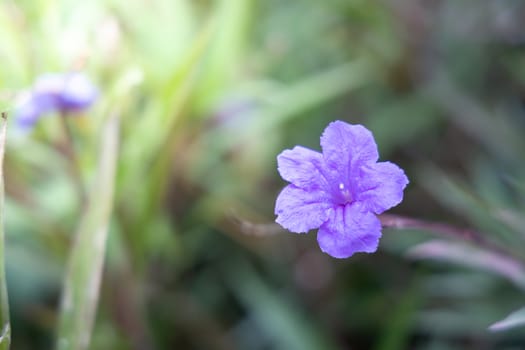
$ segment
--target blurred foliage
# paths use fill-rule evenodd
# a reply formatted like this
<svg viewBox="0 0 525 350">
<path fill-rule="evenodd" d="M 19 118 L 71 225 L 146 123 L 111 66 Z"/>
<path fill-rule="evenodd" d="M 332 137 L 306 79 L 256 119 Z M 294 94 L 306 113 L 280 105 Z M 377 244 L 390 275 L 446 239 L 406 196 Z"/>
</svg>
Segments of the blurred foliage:
<svg viewBox="0 0 525 350">
<path fill-rule="evenodd" d="M 437 245 L 446 252 L 438 257 L 428 247 L 429 232 L 385 230 L 378 253 L 338 261 L 320 253 L 314 234 L 300 236 L 282 232 L 273 223 L 273 201 L 284 184 L 277 175 L 275 157 L 281 150 L 299 144 L 319 150 L 319 131 L 336 118 L 366 125 L 376 136 L 382 158 L 398 162 L 412 180 L 403 203 L 393 212 L 480 229 L 491 242 L 508 250 L 517 261 L 524 262 L 525 135 L 525 6 L 522 1 L 311 0 L 105 0 L 5 0 L 0 3 L 0 108 L 12 112 L 15 98 L 41 73 L 84 69 L 102 90 L 100 101 L 87 114 L 70 120 L 82 177 L 94 207 L 114 209 L 110 220 L 96 216 L 98 224 L 109 228 L 99 304 L 90 348 L 96 349 L 518 349 L 525 343 L 521 330 L 493 333 L 486 328 L 523 306 L 523 285 L 487 265 L 483 251 L 476 255 L 461 243 L 441 239 Z M 21 134 L 11 121 L 6 158 L 6 263 L 11 312 L 13 350 L 53 348 L 59 319 L 59 302 L 66 271 L 75 235 L 83 230 L 78 218 L 89 215 L 78 196 L 68 160 L 66 139 L 58 117 L 44 117 L 30 134 Z M 99 162 L 103 125 L 118 117 L 121 126 L 113 202 L 100 183 Z M 106 249 L 86 250 L 81 267 L 94 270 Z"/>
</svg>

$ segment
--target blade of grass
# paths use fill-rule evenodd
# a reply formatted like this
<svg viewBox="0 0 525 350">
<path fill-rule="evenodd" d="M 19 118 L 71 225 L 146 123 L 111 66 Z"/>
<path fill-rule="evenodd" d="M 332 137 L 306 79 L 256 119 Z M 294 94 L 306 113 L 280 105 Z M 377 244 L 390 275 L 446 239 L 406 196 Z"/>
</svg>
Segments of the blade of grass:
<svg viewBox="0 0 525 350">
<path fill-rule="evenodd" d="M 163 89 L 158 92 L 160 98 L 144 113 L 144 117 L 135 125 L 127 140 L 141 140 L 141 142 L 132 142 L 124 144 L 121 165 L 121 178 L 119 190 L 131 198 L 142 198 L 146 200 L 135 202 L 137 210 L 132 226 L 127 231 L 129 236 L 132 250 L 137 257 L 145 257 L 144 249 L 149 245 L 143 241 L 149 239 L 143 236 L 140 227 L 146 227 L 157 219 L 164 220 L 158 216 L 158 207 L 165 192 L 168 177 L 164 176 L 169 171 L 175 143 L 178 142 L 177 132 L 184 116 L 183 110 L 195 91 L 196 74 L 210 39 L 211 28 L 208 23 L 200 32 L 193 45 L 181 59 L 181 63 L 175 71 L 170 72 Z M 142 165 L 146 162 L 153 162 L 151 168 L 145 173 Z M 139 182 L 144 183 L 139 189 L 135 184 Z M 140 266 L 140 258 L 133 261 Z M 143 182 L 146 176 L 150 181 Z M 159 129 L 158 125 L 165 126 Z"/>
<path fill-rule="evenodd" d="M 484 201 L 471 189 L 469 185 L 454 177 L 446 174 L 434 166 L 429 165 L 421 168 L 418 179 L 422 185 L 435 199 L 448 208 L 468 219 L 471 223 L 485 232 L 491 232 L 491 236 L 486 236 L 486 239 L 503 246 L 507 247 L 509 251 L 513 251 L 515 255 L 521 256 L 522 251 L 516 248 L 521 246 L 522 241 L 519 235 L 515 235 L 496 214 L 494 208 Z"/>
<path fill-rule="evenodd" d="M 255 134 L 261 131 L 268 131 L 281 125 L 294 117 L 300 116 L 303 112 L 307 110 L 325 103 L 350 91 L 360 88 L 375 79 L 374 66 L 369 62 L 358 59 L 326 70 L 306 78 L 294 84 L 275 95 L 271 102 L 272 103 L 253 117 L 255 121 L 252 125 L 252 129 L 248 130 Z"/>
<path fill-rule="evenodd" d="M 0 340 L 0 350 L 7 350 L 10 346 L 10 342 L 11 332 L 9 318 L 9 311 L 7 289 L 5 276 L 4 255 L 5 257 L 4 248 L 4 222 L 3 218 L 4 208 L 4 192 L 3 169 L 3 162 L 5 150 L 7 123 L 7 114 L 3 112 L 0 121 L 0 198 L 0 323 L 1 327 Z"/>
<path fill-rule="evenodd" d="M 417 288 L 418 285 L 415 280 L 408 289 L 403 293 L 401 298 L 392 308 L 386 321 L 386 325 L 384 330 L 381 334 L 375 347 L 376 350 L 387 350 L 404 349 L 408 348 L 408 344 L 414 324 L 415 316 L 423 301 L 423 297 Z"/>
<path fill-rule="evenodd" d="M 525 325 L 525 306 L 513 312 L 503 319 L 489 326 L 489 330 L 497 332 L 498 331 L 504 331 L 513 328 Z"/>
<path fill-rule="evenodd" d="M 247 34 L 250 30 L 250 22 L 253 12 L 254 1 L 249 0 L 222 0 L 217 2 L 214 8 L 216 28 L 213 39 L 206 56 L 206 60 L 203 67 L 202 81 L 199 89 L 200 93 L 197 97 L 197 104 L 204 110 L 214 102 L 225 88 L 234 78 L 239 66 L 247 40 Z"/>
<path fill-rule="evenodd" d="M 267 336 L 271 343 L 271 348 L 292 350 L 297 349 L 306 350 L 323 349 L 328 350 L 337 348 L 337 344 L 319 327 L 316 321 L 310 319 L 304 311 L 285 297 L 271 289 L 245 260 L 237 260 L 225 264 L 226 277 L 235 295 L 245 308 L 260 330 Z"/>
<path fill-rule="evenodd" d="M 375 79 L 375 73 L 371 64 L 362 60 L 355 60 L 310 76 L 275 93 L 270 102 L 265 106 L 252 112 L 233 126 L 226 125 L 212 130 L 208 138 L 215 144 L 204 146 L 214 152 L 223 153 L 232 148 L 241 141 L 269 133 L 296 117 L 300 117 L 306 111 L 341 96 L 350 91 L 360 88 Z M 242 135 L 238 137 L 232 137 L 232 133 Z M 221 159 L 217 153 L 214 159 Z"/>
<path fill-rule="evenodd" d="M 452 263 L 481 270 L 488 271 L 505 278 L 521 289 L 525 291 L 525 269 L 521 262 L 510 257 L 480 247 L 476 247 L 461 243 L 439 240 L 434 240 L 423 243 L 411 248 L 407 253 L 408 257 L 414 259 L 430 259 Z"/>
<path fill-rule="evenodd" d="M 433 100 L 445 111 L 444 116 L 448 117 L 454 123 L 466 133 L 483 145 L 491 152 L 502 159 L 512 163 L 521 158 L 521 154 L 525 148 L 522 137 L 517 129 L 512 127 L 511 122 L 505 117 L 489 112 L 487 106 L 480 105 L 475 99 L 466 92 L 461 90 L 445 72 L 440 72 L 439 77 L 423 90 L 428 97 Z M 505 143 L 500 141 L 505 139 Z"/>
<path fill-rule="evenodd" d="M 99 289 L 106 247 L 106 240 L 113 203 L 113 197 L 118 148 L 119 128 L 119 120 L 115 117 L 111 117 L 105 124 L 102 137 L 98 170 L 88 202 L 88 206 L 80 223 L 70 257 L 69 268 L 66 278 L 62 297 L 57 341 L 56 348 L 60 350 L 73 350 L 88 349 L 98 301 Z"/>
</svg>

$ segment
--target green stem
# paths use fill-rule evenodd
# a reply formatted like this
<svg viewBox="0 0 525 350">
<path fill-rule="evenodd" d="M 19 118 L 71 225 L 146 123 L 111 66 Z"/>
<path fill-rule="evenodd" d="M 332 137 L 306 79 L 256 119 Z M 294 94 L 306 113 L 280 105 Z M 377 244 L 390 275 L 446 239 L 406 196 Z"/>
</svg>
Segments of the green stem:
<svg viewBox="0 0 525 350">
<path fill-rule="evenodd" d="M 3 162 L 5 150 L 7 123 L 7 115 L 4 111 L 1 115 L 0 124 L 0 323 L 1 327 L 0 340 L 0 350 L 6 350 L 10 348 L 11 335 L 11 331 L 9 319 L 9 308 L 7 290 L 5 271 L 5 263 L 4 259 L 5 255 L 4 236 L 4 193 Z"/>
<path fill-rule="evenodd" d="M 63 130 L 64 130 L 66 146 L 65 151 L 65 155 L 68 161 L 69 171 L 71 174 L 75 187 L 77 191 L 82 208 L 84 208 L 87 201 L 87 197 L 84 184 L 82 178 L 81 172 L 80 165 L 75 149 L 73 133 L 69 124 L 68 120 L 68 115 L 65 113 L 61 113 L 60 118 Z"/>
<path fill-rule="evenodd" d="M 117 117 L 112 117 L 106 122 L 103 132 L 100 152 L 98 169 L 84 214 L 80 222 L 72 249 L 61 302 L 60 316 L 58 328 L 58 339 L 55 349 L 62 350 L 88 350 L 98 302 L 99 290 L 104 263 L 107 237 L 113 204 L 113 197 L 118 150 L 119 136 L 119 122 Z"/>
</svg>

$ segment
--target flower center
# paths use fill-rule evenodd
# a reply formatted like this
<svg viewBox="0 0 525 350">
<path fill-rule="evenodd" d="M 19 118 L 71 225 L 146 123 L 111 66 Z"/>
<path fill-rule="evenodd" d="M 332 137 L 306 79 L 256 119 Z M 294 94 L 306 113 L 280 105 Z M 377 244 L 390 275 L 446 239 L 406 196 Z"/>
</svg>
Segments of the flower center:
<svg viewBox="0 0 525 350">
<path fill-rule="evenodd" d="M 340 193 L 342 197 L 343 201 L 343 203 L 351 203 L 353 200 L 350 190 L 348 188 L 347 189 L 343 183 L 340 183 L 339 186 Z"/>
</svg>

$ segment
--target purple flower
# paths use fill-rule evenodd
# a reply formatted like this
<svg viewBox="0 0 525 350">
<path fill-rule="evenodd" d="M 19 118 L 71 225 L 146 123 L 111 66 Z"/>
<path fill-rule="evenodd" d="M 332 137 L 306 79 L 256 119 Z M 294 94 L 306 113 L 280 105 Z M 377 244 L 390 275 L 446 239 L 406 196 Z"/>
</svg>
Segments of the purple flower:
<svg viewBox="0 0 525 350">
<path fill-rule="evenodd" d="M 371 132 L 361 125 L 353 125 L 340 121 L 329 123 L 321 138 L 322 154 L 318 152 L 299 146 L 284 151 L 277 157 L 280 176 L 291 184 L 285 187 L 277 198 L 275 210 L 277 217 L 276 222 L 292 232 L 304 233 L 312 229 L 319 228 L 317 239 L 321 250 L 336 258 L 347 258 L 357 252 L 371 253 L 376 251 L 381 233 L 381 224 L 376 215 L 400 203 L 403 197 L 403 190 L 409 182 L 402 169 L 390 162 L 378 162 L 378 152 L 376 143 Z"/>
<path fill-rule="evenodd" d="M 18 100 L 15 109 L 15 116 L 16 124 L 23 129 L 28 129 L 32 127 L 40 117 L 41 115 L 53 112 L 56 108 L 56 103 L 55 98 L 47 94 L 35 94 L 25 92 Z"/>
<path fill-rule="evenodd" d="M 24 93 L 18 101 L 15 112 L 15 118 L 18 125 L 23 128 L 30 128 L 42 115 L 55 112 L 66 113 L 77 112 L 87 108 L 95 101 L 98 95 L 98 90 L 84 74 L 76 72 L 62 74 L 56 73 L 51 73 L 45 74 L 38 78 L 30 92 Z"/>
</svg>

